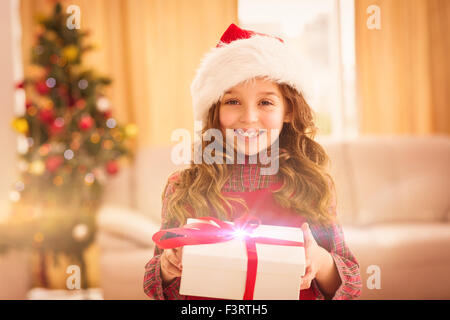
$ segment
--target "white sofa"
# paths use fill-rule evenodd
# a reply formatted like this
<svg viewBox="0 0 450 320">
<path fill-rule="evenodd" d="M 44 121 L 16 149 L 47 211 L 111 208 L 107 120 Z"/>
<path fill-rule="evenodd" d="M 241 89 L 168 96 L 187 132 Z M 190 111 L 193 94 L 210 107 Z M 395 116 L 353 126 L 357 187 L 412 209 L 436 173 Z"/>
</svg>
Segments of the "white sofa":
<svg viewBox="0 0 450 320">
<path fill-rule="evenodd" d="M 414 137 L 385 136 L 381 137 L 364 137 L 342 141 L 319 139 L 332 160 L 331 172 L 335 180 L 337 189 L 338 214 L 343 224 L 346 241 L 360 263 L 363 286 L 361 299 L 450 299 L 450 137 L 444 136 Z M 100 264 L 101 285 L 106 299 L 146 299 L 142 286 L 145 265 L 152 256 L 154 247 L 150 236 L 159 229 L 161 209 L 161 194 L 169 174 L 179 168 L 170 161 L 170 148 L 154 148 L 140 151 L 133 167 L 122 171 L 108 188 L 105 204 L 99 215 L 99 231 L 97 240 L 101 249 Z M 372 283 L 369 278 L 378 266 L 381 288 L 369 289 L 368 282 Z"/>
</svg>

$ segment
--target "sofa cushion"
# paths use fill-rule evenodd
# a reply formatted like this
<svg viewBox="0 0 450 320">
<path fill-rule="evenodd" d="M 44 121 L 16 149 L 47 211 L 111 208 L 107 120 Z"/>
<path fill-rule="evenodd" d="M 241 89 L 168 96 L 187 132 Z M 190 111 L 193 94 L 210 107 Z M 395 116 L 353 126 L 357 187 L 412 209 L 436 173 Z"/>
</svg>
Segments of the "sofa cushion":
<svg viewBox="0 0 450 320">
<path fill-rule="evenodd" d="M 450 299 L 450 273 L 450 256 L 447 251 L 450 246 L 450 223 L 406 223 L 404 224 L 382 224 L 366 227 L 345 227 L 344 230 L 346 242 L 360 264 L 363 287 L 361 299 Z M 368 289 L 367 282 L 372 273 L 367 268 L 372 265 L 380 267 L 381 283 L 381 289 Z"/>
<path fill-rule="evenodd" d="M 361 225 L 388 222 L 430 222 L 443 221 L 450 204 L 450 198 L 448 192 L 450 185 L 449 167 L 450 161 L 450 140 L 446 137 L 361 137 L 355 140 L 348 140 L 347 153 L 348 161 L 351 171 L 349 177 L 353 182 L 353 195 L 355 203 L 357 217 L 354 221 Z"/>
</svg>

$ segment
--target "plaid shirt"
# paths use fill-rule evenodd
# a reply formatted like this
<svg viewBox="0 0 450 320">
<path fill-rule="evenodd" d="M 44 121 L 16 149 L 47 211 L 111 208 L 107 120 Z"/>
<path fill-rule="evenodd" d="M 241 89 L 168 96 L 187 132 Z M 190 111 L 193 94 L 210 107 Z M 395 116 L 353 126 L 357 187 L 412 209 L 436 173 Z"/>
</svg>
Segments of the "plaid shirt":
<svg viewBox="0 0 450 320">
<path fill-rule="evenodd" d="M 328 227 L 308 222 L 312 233 L 317 243 L 331 254 L 336 266 L 341 280 L 341 284 L 331 299 L 354 299 L 360 295 L 362 286 L 358 262 L 345 243 L 342 228 L 339 223 L 335 223 Z M 144 286 L 144 291 L 150 298 L 159 300 L 166 299 L 171 299 L 184 300 L 189 298 L 179 294 L 180 280 L 179 276 L 163 287 L 160 266 L 160 260 L 162 249 L 155 246 L 154 255 L 150 261 L 145 265 Z M 266 188 L 280 181 L 278 175 L 260 175 L 257 165 L 248 164 L 240 165 L 234 163 L 231 177 L 221 191 L 239 191 L 243 192 Z M 169 179 L 163 195 L 162 214 L 162 220 L 161 229 L 173 228 L 178 226 L 169 224 L 167 218 L 167 202 L 170 196 L 174 191 L 174 187 L 173 183 L 177 177 L 177 174 L 173 174 Z M 311 287 L 315 295 L 316 299 L 325 299 L 315 279 L 311 283 Z M 330 208 L 332 214 L 336 215 L 336 199 L 335 197 Z"/>
</svg>

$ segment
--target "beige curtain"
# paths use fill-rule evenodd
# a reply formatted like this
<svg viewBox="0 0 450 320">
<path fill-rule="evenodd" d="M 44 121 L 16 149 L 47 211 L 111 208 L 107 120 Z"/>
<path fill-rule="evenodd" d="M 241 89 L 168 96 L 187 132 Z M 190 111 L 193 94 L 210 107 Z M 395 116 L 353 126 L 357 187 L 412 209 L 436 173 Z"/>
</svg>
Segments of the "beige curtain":
<svg viewBox="0 0 450 320">
<path fill-rule="evenodd" d="M 193 132 L 193 115 L 189 87 L 202 56 L 210 47 L 215 45 L 223 32 L 230 23 L 237 23 L 237 0 L 71 0 L 62 2 L 65 7 L 72 4 L 78 5 L 81 10 L 81 28 L 92 32 L 88 40 L 97 46 L 97 50 L 86 55 L 86 63 L 102 73 L 111 77 L 114 81 L 108 93 L 113 105 L 113 112 L 119 121 L 136 123 L 139 128 L 137 148 L 169 144 L 172 131 L 177 128 L 185 128 Z M 21 7 L 23 34 L 24 65 L 28 67 L 30 48 L 34 41 L 35 16 L 40 12 L 49 13 L 51 9 L 51 0 L 22 0 Z"/>
<path fill-rule="evenodd" d="M 356 57 L 360 129 L 362 133 L 379 134 L 450 134 L 450 62 L 448 58 L 450 50 L 450 0 L 355 0 Z M 367 26 L 367 21 L 371 13 L 365 12 L 370 5 L 376 5 L 380 8 L 381 18 L 381 30 L 370 30 Z"/>
</svg>

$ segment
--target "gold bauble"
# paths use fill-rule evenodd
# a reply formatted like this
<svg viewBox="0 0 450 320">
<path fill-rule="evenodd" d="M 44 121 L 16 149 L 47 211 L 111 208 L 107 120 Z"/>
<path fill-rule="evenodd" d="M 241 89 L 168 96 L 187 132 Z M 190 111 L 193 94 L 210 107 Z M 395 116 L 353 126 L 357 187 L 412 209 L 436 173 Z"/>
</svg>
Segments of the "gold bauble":
<svg viewBox="0 0 450 320">
<path fill-rule="evenodd" d="M 27 120 L 23 118 L 15 118 L 12 122 L 12 127 L 18 132 L 22 134 L 26 134 L 28 132 L 29 128 Z"/>
</svg>

